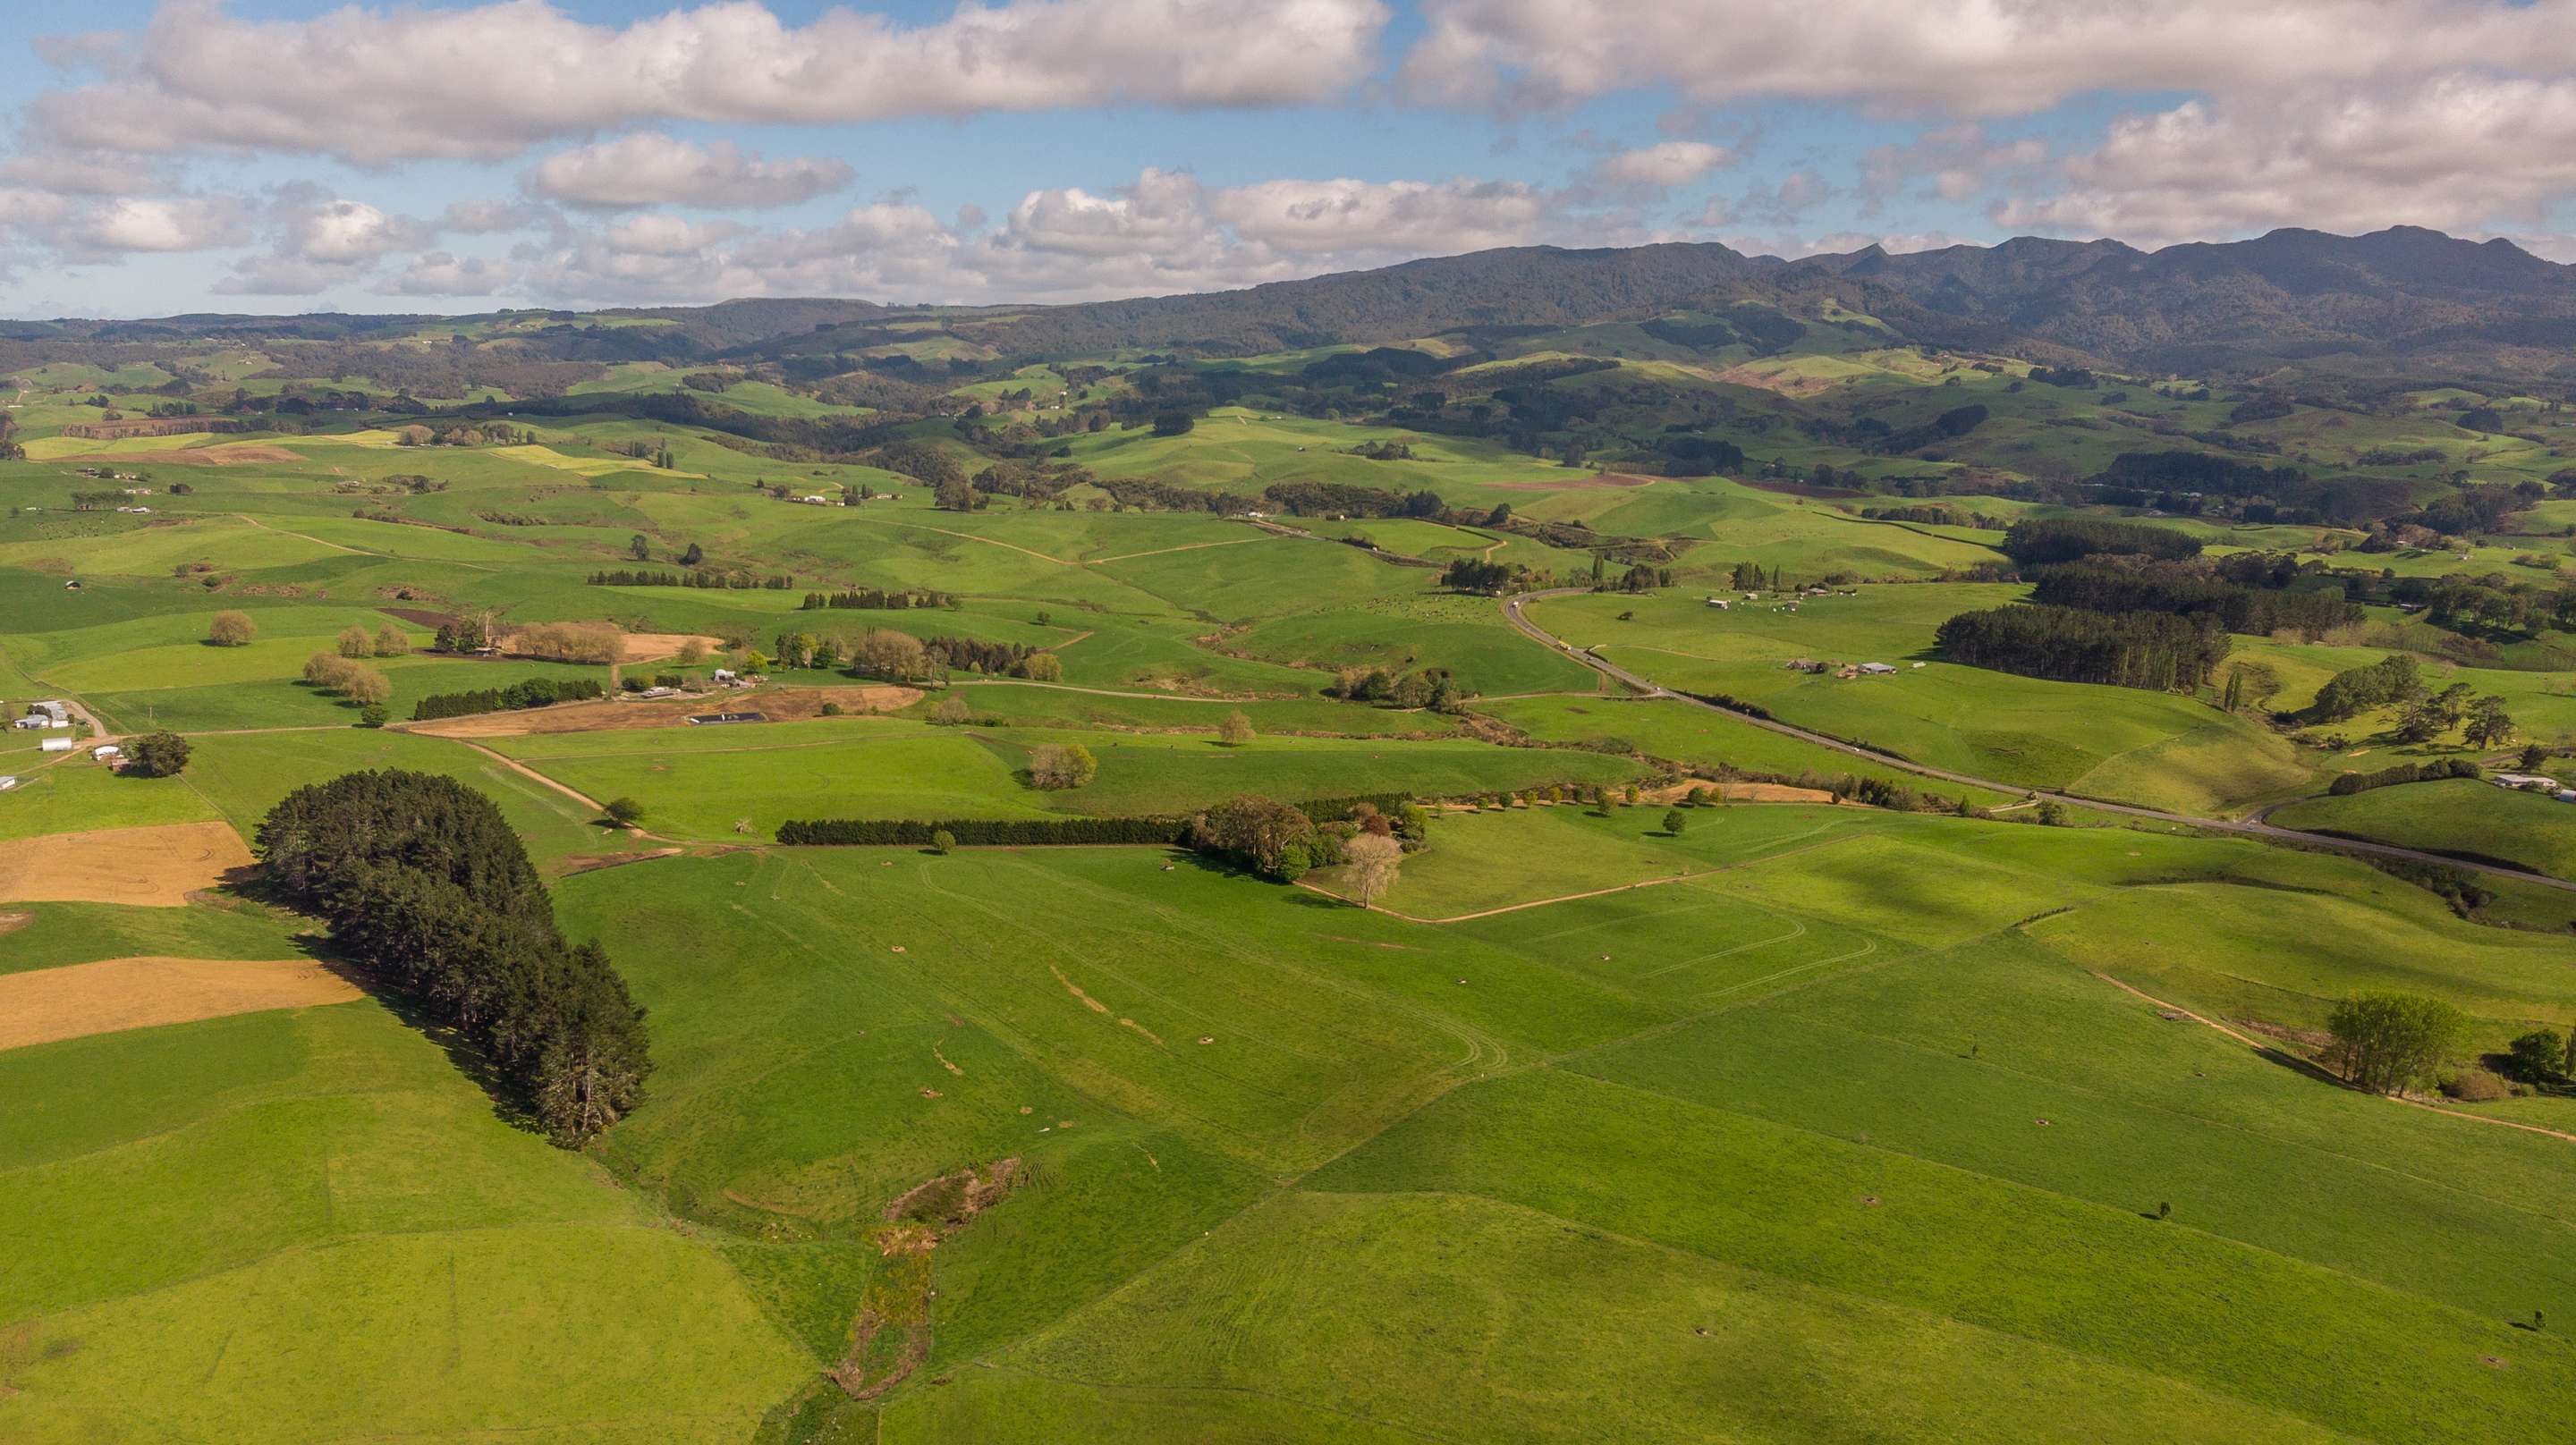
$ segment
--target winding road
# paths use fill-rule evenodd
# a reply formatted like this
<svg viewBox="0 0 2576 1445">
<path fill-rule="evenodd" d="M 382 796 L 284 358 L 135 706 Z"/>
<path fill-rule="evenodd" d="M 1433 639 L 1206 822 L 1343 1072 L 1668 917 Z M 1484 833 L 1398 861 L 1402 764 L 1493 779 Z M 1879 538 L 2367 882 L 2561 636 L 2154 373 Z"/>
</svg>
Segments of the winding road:
<svg viewBox="0 0 2576 1445">
<path fill-rule="evenodd" d="M 2255 818 L 2243 821 L 2193 816 L 2040 789 L 1940 769 L 1900 759 L 1836 738 L 1772 719 L 1760 718 L 1674 691 L 1560 639 L 1532 622 L 1524 613 L 1525 603 L 1586 594 L 1587 588 L 1561 588 L 1521 594 L 1503 599 L 1505 617 L 1523 634 L 1650 698 L 1673 700 L 1884 766 L 1924 777 L 2013 794 L 2028 794 L 2099 812 L 2356 854 L 2367 854 L 2512 879 L 2576 893 L 2576 882 L 2511 868 L 2463 860 L 2429 852 L 2278 827 Z"/>
</svg>

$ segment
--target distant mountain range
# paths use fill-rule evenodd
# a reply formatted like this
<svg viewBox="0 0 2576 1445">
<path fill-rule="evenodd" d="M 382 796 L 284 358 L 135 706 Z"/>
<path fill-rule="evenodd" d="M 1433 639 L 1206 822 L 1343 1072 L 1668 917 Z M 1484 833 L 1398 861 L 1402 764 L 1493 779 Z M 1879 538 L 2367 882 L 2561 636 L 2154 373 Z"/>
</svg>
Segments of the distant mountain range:
<svg viewBox="0 0 2576 1445">
<path fill-rule="evenodd" d="M 2339 370 L 2576 380 L 2576 268 L 2542 260 L 2504 240 L 2472 242 L 2404 226 L 2353 237 L 2287 228 L 2247 241 L 2142 251 L 2115 241 L 2073 242 L 2030 238 L 1899 255 L 1877 248 L 1784 260 L 1702 242 L 1613 249 L 1508 248 L 1224 292 L 1069 305 L 932 309 L 949 331 L 1000 358 L 1064 357 L 1140 350 L 1232 355 L 1463 333 L 1482 344 L 1582 325 L 1754 308 L 1813 318 L 1827 299 L 1880 320 L 1906 341 L 2016 352 L 2037 359 L 2152 371 L 2257 373 L 2292 364 Z M 756 358 L 853 352 L 902 338 L 889 323 L 918 328 L 925 309 L 851 299 L 751 299 L 708 306 L 551 313 L 561 324 L 532 344 L 565 360 Z M 150 321 L 19 323 L 0 327 L 0 339 L 143 342 L 196 334 L 348 342 L 417 325 L 427 317 L 191 315 Z M 597 324 L 637 318 L 664 323 L 650 328 Z"/>
<path fill-rule="evenodd" d="M 2239 243 L 2182 245 L 2148 253 L 2115 241 L 2070 242 L 2029 238 L 1896 256 L 1878 248 L 1785 261 L 1708 243 L 1597 250 L 1518 247 L 1221 293 L 1050 308 L 1024 314 L 1009 330 L 1031 350 L 1234 345 L 1267 350 L 1341 341 L 1377 342 L 1483 327 L 1554 327 L 1748 303 L 1810 312 L 1819 292 L 1887 322 L 1908 339 L 2031 350 L 2027 343 L 2117 366 L 2148 369 L 2252 368 L 2327 358 L 2540 374 L 2565 366 L 2576 339 L 2576 268 L 2550 263 L 2500 239 L 2476 244 L 2418 228 L 2394 228 L 2354 238 L 2290 229 Z"/>
</svg>

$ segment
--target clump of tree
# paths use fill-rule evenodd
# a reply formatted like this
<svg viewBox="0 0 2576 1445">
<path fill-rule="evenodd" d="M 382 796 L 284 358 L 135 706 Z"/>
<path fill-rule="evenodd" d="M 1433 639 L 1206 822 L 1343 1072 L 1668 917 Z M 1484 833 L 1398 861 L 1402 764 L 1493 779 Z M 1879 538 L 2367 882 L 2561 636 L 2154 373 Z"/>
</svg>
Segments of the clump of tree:
<svg viewBox="0 0 2576 1445">
<path fill-rule="evenodd" d="M 1314 867 L 1333 863 L 1338 853 L 1305 810 L 1257 795 L 1242 795 L 1193 818 L 1187 838 L 1192 848 L 1281 883 L 1294 882 Z"/>
<path fill-rule="evenodd" d="M 1492 595 L 1501 593 L 1513 584 L 1519 570 L 1509 565 L 1476 558 L 1459 558 L 1448 564 L 1440 574 L 1440 586 L 1454 591 Z"/>
<path fill-rule="evenodd" d="M 598 699 L 606 695 L 601 683 L 594 678 L 566 679 L 530 678 L 503 688 L 433 695 L 417 700 L 412 718 L 421 721 L 510 710 L 525 710 L 548 706 L 558 702 Z"/>
<path fill-rule="evenodd" d="M 208 625 L 208 640 L 212 645 L 228 647 L 245 646 L 257 636 L 257 625 L 247 613 L 239 610 L 225 610 L 214 615 Z"/>
<path fill-rule="evenodd" d="M 384 704 L 390 697 L 390 683 L 383 673 L 335 653 L 316 652 L 310 655 L 302 671 L 304 680 L 362 707 Z"/>
<path fill-rule="evenodd" d="M 2507 1067 L 2516 1078 L 2533 1085 L 2576 1079 L 2576 1028 L 2564 1035 L 2545 1027 L 2522 1034 L 2511 1041 L 2506 1058 Z"/>
<path fill-rule="evenodd" d="M 161 730 L 129 740 L 124 747 L 125 773 L 146 778 L 159 778 L 177 776 L 182 773 L 191 755 L 191 746 L 181 735 Z"/>
<path fill-rule="evenodd" d="M 2198 686 L 2227 655 L 2232 639 L 2214 617 L 2147 613 L 2107 614 L 2065 607 L 2019 604 L 1956 615 L 1939 626 L 1936 639 L 1952 661 L 2033 677 L 2165 691 Z"/>
<path fill-rule="evenodd" d="M 2393 991 L 2371 991 L 2354 994 L 2337 1005 L 2327 1020 L 2332 1041 L 2327 1056 L 2332 1067 L 2358 1088 L 2382 1095 L 2431 1086 L 2456 1057 L 2469 1036 L 2469 1018 L 2458 1009 L 2436 999 Z"/>
<path fill-rule="evenodd" d="M 2426 693 L 2415 658 L 2404 654 L 2391 654 L 2372 664 L 2366 664 L 2337 673 L 2324 684 L 2302 718 L 2307 722 L 2339 722 L 2383 706 L 2411 702 Z"/>
<path fill-rule="evenodd" d="M 2381 787 L 2427 781 L 2436 781 L 2460 778 L 2475 779 L 2482 775 L 2476 764 L 2465 759 L 2453 759 L 2414 764 L 2407 764 L 2367 773 L 2348 773 L 2335 777 L 2327 791 L 2334 796 L 2347 796 Z"/>
<path fill-rule="evenodd" d="M 907 610 L 917 608 L 954 607 L 958 599 L 949 594 L 927 589 L 899 590 L 858 588 L 829 593 L 808 592 L 800 603 L 800 610 Z"/>
<path fill-rule="evenodd" d="M 589 586 L 674 587 L 714 590 L 790 590 L 794 584 L 793 574 L 757 574 L 737 569 L 696 568 L 681 572 L 619 569 L 592 572 L 587 579 Z"/>
<path fill-rule="evenodd" d="M 1427 709 L 1446 712 L 1459 708 L 1461 695 L 1447 669 L 1426 669 L 1412 673 L 1397 673 L 1381 668 L 1355 668 L 1342 668 L 1327 693 L 1345 700 L 1377 704 L 1402 710 Z"/>
<path fill-rule="evenodd" d="M 489 1056 L 499 1083 L 559 1144 L 577 1148 L 634 1105 L 651 1068 L 643 1014 L 605 953 L 596 943 L 568 944 L 558 929 L 547 893 L 515 833 L 490 799 L 450 778 L 391 770 L 355 773 L 297 790 L 272 809 L 257 829 L 256 845 L 274 883 L 289 897 L 328 920 L 337 944 L 365 965 L 382 985 L 407 996 Z"/>
<path fill-rule="evenodd" d="M 1033 786 L 1048 791 L 1079 789 L 1096 778 L 1097 764 L 1095 756 L 1083 745 L 1077 744 L 1044 744 L 1032 750 L 1029 771 Z"/>
<path fill-rule="evenodd" d="M 604 664 L 619 660 L 623 635 L 616 628 L 602 624 L 576 623 L 543 623 L 524 626 L 509 636 L 509 650 L 531 658 L 581 664 Z"/>
<path fill-rule="evenodd" d="M 2032 602 L 2110 613 L 2145 612 L 2213 615 L 2229 632 L 2260 635 L 2288 629 L 2313 637 L 2364 618 L 2361 606 L 2348 600 L 2341 585 L 2322 588 L 2257 588 L 2232 582 L 2203 564 L 2191 562 L 2136 562 L 2095 557 L 2075 562 L 2047 565 L 2028 573 L 2034 584 Z"/>
<path fill-rule="evenodd" d="M 2021 566 L 2028 567 L 2075 561 L 2095 554 L 2130 555 L 2172 561 L 2195 557 L 2202 551 L 2201 541 L 2176 530 L 2149 525 L 2092 518 L 2028 518 L 2016 521 L 2007 530 L 1999 549 Z"/>
</svg>

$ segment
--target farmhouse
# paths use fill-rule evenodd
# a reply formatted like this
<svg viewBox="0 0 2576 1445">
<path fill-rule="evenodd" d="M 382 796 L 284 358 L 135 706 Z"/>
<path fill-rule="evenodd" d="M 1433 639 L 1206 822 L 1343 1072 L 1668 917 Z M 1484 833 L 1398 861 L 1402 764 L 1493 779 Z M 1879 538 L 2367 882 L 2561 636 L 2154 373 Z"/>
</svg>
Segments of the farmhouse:
<svg viewBox="0 0 2576 1445">
<path fill-rule="evenodd" d="M 2559 789 L 2558 780 L 2550 776 L 2509 772 L 2495 774 L 2491 780 L 2498 786 L 2513 789 L 2532 787 L 2554 792 Z"/>
</svg>

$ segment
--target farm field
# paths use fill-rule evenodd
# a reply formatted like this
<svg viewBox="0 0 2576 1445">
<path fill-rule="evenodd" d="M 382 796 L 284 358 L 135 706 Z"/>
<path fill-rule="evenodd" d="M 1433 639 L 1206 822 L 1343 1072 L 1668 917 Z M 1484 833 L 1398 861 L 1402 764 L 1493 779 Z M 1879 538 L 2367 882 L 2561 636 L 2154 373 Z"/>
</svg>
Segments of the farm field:
<svg viewBox="0 0 2576 1445">
<path fill-rule="evenodd" d="M 2464 779 L 2328 796 L 2334 776 L 2432 760 L 2575 770 L 2558 397 L 2267 365 L 2219 375 L 1934 335 L 1897 254 L 1660 309 L 1646 299 L 1707 257 L 1676 245 L 1596 290 L 1549 278 L 1600 253 L 1531 251 L 1526 318 L 1468 288 L 1198 322 L 1189 296 L 1118 310 L 791 299 L 567 311 L 15 323 L 0 346 L 0 715 L 59 700 L 82 724 L 1 732 L 0 1440 L 595 1445 L 1543 1441 L 2475 1442 L 2556 1439 L 2576 1406 L 2576 1077 L 2534 1065 L 2530 1035 L 2576 1028 L 2576 809 Z M 1941 625 L 2047 587 L 2085 598 L 2010 665 L 2074 676 L 2179 618 L 2257 619 L 2172 688 L 2062 682 L 1953 660 Z M 2303 716 L 2332 677 L 2397 654 L 2511 713 L 2511 734 L 2398 741 L 2403 695 L 2328 723 Z M 2449 1029 L 2385 1096 L 2335 1044 L 2359 996 L 2391 990 Z M 1877 751 L 1850 753 L 1758 725 L 1748 712 Z"/>
<path fill-rule="evenodd" d="M 2315 774 L 2293 747 L 2253 722 L 2179 696 L 2106 686 L 2049 682 L 1941 661 L 1934 647 L 1934 630 L 1952 614 L 2016 601 L 2013 588 L 1939 584 L 1866 588 L 1859 596 L 1810 598 L 1794 615 L 1755 601 L 1721 612 L 1689 597 L 1550 599 L 1527 608 L 1535 624 L 1669 687 L 1759 706 L 1784 721 L 1940 768 L 2021 785 L 2062 790 L 2203 815 L 2220 815 L 2303 788 Z M 1899 669 L 1892 676 L 1851 679 L 1793 671 L 1784 664 L 1802 658 L 1831 663 L 1881 662 Z"/>
<path fill-rule="evenodd" d="M 2463 779 L 2373 789 L 2345 797 L 2304 800 L 2273 812 L 2272 820 L 2284 826 L 2394 843 L 2453 856 L 2498 861 L 2561 878 L 2576 878 L 2576 809 L 2550 798 Z"/>
</svg>

